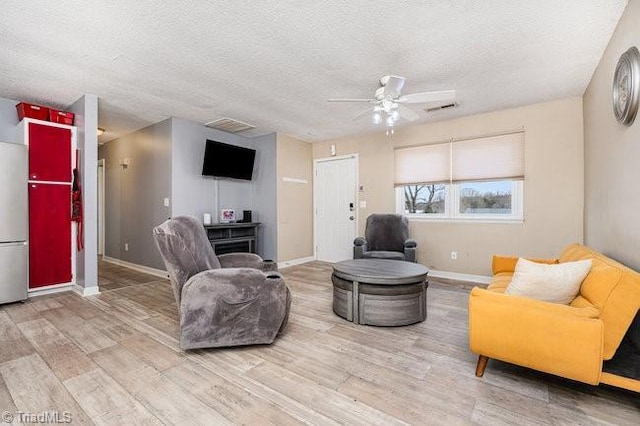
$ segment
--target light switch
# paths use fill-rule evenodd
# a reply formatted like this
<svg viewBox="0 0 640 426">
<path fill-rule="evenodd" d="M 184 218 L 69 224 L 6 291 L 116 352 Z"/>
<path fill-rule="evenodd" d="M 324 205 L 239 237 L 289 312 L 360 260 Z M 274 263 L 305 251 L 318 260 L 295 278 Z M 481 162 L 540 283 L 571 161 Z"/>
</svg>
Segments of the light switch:
<svg viewBox="0 0 640 426">
<path fill-rule="evenodd" d="M 359 207 L 362 208 L 366 208 L 367 204 L 366 201 L 362 200 L 360 201 L 359 202 Z"/>
<path fill-rule="evenodd" d="M 165 207 L 169 207 L 170 203 L 170 199 L 167 197 L 165 197 L 164 200 L 164 205 Z"/>
</svg>

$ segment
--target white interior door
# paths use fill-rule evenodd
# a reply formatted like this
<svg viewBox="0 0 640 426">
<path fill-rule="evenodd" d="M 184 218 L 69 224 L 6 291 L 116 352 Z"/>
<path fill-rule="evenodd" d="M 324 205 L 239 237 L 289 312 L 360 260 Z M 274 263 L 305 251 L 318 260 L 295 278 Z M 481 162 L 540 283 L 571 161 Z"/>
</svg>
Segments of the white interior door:
<svg viewBox="0 0 640 426">
<path fill-rule="evenodd" d="M 319 261 L 336 262 L 352 258 L 353 248 L 353 241 L 356 236 L 357 226 L 357 159 L 354 155 L 349 157 L 321 160 L 316 161 L 316 170 L 314 183 L 315 201 L 315 222 L 316 256 Z"/>
<path fill-rule="evenodd" d="M 98 174 L 97 178 L 98 188 L 98 255 L 104 255 L 104 246 L 105 244 L 104 239 L 105 217 L 105 204 L 104 206 L 105 198 L 105 160 L 101 159 L 98 163 Z"/>
</svg>

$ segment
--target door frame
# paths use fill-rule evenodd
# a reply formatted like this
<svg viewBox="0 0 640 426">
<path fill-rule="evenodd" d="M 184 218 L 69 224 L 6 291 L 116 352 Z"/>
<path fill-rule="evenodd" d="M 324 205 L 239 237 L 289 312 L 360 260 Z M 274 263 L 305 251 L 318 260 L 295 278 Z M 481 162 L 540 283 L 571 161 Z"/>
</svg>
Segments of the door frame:
<svg viewBox="0 0 640 426">
<path fill-rule="evenodd" d="M 318 204 L 317 195 L 317 187 L 318 183 L 317 176 L 317 168 L 319 163 L 340 160 L 351 159 L 355 159 L 355 168 L 356 182 L 354 190 L 355 192 L 355 206 L 354 210 L 355 220 L 355 233 L 357 237 L 359 226 L 359 157 L 359 153 L 346 154 L 348 155 L 336 156 L 319 158 L 313 160 L 313 258 L 317 260 L 317 246 L 318 242 L 317 237 L 317 230 L 318 226 L 317 221 L 317 208 Z"/>
<path fill-rule="evenodd" d="M 104 257 L 105 253 L 105 204 L 106 196 L 105 191 L 106 169 L 106 161 L 104 158 L 98 160 L 97 165 L 98 183 L 99 181 L 98 194 L 98 250 Z M 102 180 L 99 179 L 100 171 L 100 167 L 102 167 Z"/>
</svg>

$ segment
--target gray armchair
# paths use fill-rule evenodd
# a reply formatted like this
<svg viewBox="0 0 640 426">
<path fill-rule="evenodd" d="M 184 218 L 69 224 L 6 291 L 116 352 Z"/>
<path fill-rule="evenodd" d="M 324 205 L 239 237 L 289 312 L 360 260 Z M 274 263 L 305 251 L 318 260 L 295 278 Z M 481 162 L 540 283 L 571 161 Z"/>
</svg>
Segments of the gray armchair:
<svg viewBox="0 0 640 426">
<path fill-rule="evenodd" d="M 180 320 L 180 348 L 187 349 L 263 344 L 271 344 L 287 323 L 291 300 L 290 292 L 281 275 L 276 271 L 264 271 L 273 268 L 273 263 L 265 263 L 258 255 L 247 253 L 233 253 L 217 256 L 212 248 L 202 224 L 194 217 L 180 216 L 169 220 L 153 229 L 154 238 L 165 263 L 178 305 Z"/>
<path fill-rule="evenodd" d="M 412 262 L 416 262 L 416 250 L 417 244 L 415 240 L 409 238 L 409 225 L 408 220 L 405 216 L 397 214 L 373 214 L 367 217 L 365 232 L 365 238 L 359 237 L 354 240 L 354 259 L 365 258 L 371 258 L 401 260 Z"/>
</svg>

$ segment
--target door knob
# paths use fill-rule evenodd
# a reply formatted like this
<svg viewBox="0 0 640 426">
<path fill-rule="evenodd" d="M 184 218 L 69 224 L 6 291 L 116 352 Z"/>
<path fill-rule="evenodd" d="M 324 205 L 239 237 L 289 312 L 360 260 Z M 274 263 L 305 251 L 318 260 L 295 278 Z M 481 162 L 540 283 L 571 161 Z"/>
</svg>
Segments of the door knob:
<svg viewBox="0 0 640 426">
<path fill-rule="evenodd" d="M 350 216 L 349 218 L 352 222 L 355 218 L 354 216 Z"/>
</svg>

